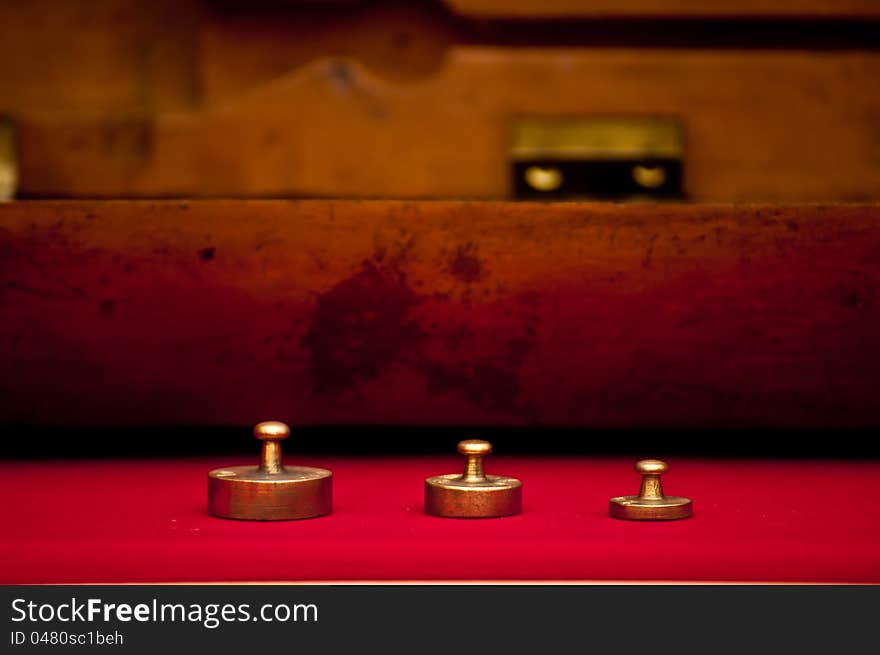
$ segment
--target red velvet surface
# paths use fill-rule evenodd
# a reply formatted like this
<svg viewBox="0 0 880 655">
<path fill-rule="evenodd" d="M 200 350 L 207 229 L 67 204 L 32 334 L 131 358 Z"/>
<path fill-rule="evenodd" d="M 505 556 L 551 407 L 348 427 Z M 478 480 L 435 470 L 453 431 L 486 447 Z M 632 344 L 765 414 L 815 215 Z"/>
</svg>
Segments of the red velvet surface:
<svg viewBox="0 0 880 655">
<path fill-rule="evenodd" d="M 301 463 L 333 469 L 335 513 L 323 518 L 295 522 L 259 523 L 215 519 L 206 514 L 206 472 L 213 467 L 244 463 L 239 456 L 182 460 L 3 462 L 0 466 L 0 583 L 52 583 L 250 581 L 463 580 L 598 580 L 880 582 L 880 509 L 872 490 L 880 477 L 880 461 L 671 460 L 665 492 L 694 498 L 696 515 L 690 520 L 665 523 L 624 522 L 607 517 L 608 497 L 637 492 L 638 479 L 628 458 L 490 457 L 486 470 L 520 477 L 524 483 L 524 512 L 521 516 L 487 520 L 452 520 L 426 516 L 421 509 L 424 477 L 458 470 L 460 459 L 452 457 L 310 457 Z"/>
</svg>

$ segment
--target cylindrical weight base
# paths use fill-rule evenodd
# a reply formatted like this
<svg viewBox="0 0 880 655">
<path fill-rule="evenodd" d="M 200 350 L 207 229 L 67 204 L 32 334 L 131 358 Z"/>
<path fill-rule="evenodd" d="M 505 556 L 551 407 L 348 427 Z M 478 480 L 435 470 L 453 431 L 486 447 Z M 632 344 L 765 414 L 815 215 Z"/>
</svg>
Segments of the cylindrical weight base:
<svg viewBox="0 0 880 655">
<path fill-rule="evenodd" d="M 280 473 L 267 473 L 254 466 L 237 466 L 213 470 L 208 475 L 208 509 L 210 514 L 223 518 L 265 521 L 303 519 L 329 514 L 332 509 L 332 473 L 326 469 L 296 466 L 284 467 Z"/>
<path fill-rule="evenodd" d="M 687 518 L 692 516 L 692 501 L 687 498 L 672 496 L 666 496 L 661 499 L 645 499 L 638 496 L 623 496 L 610 499 L 609 507 L 610 515 L 615 518 L 631 520 L 674 520 Z"/>
<path fill-rule="evenodd" d="M 511 477 L 487 475 L 482 483 L 469 483 L 462 480 L 461 474 L 449 474 L 430 477 L 425 482 L 425 512 L 434 516 L 454 518 L 486 518 L 507 516 L 519 513 L 522 507 L 522 482 Z"/>
</svg>

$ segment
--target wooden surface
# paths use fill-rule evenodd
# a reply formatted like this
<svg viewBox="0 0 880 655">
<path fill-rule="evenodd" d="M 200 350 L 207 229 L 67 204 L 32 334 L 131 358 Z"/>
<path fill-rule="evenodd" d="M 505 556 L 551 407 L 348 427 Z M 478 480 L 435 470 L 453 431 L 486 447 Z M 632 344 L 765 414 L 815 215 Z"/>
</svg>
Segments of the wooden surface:
<svg viewBox="0 0 880 655">
<path fill-rule="evenodd" d="M 223 202 L 16 203 L 0 206 L 0 386 L 0 422 L 61 425 L 248 424 L 271 417 L 297 424 L 449 424 L 633 426 L 876 425 L 880 416 L 880 303 L 880 208 L 873 206 L 784 207 L 556 205 L 442 202 Z"/>
<path fill-rule="evenodd" d="M 171 113 L 140 119 L 29 117 L 20 122 L 21 191 L 27 195 L 122 196 L 320 196 L 504 198 L 511 192 L 507 142 L 515 116 L 663 115 L 681 119 L 686 136 L 685 191 L 696 201 L 864 201 L 880 198 L 880 167 L 875 156 L 880 96 L 870 91 L 880 75 L 880 55 L 851 52 L 826 54 L 749 52 L 622 51 L 552 53 L 470 48 L 452 53 L 441 71 L 416 83 L 398 85 L 384 81 L 357 63 L 324 60 L 250 91 L 231 87 L 259 73 L 231 66 L 224 81 L 204 90 L 218 98 L 216 107 L 193 113 Z"/>
<path fill-rule="evenodd" d="M 880 165 L 876 156 L 880 107 L 880 29 L 876 21 L 717 22 L 578 20 L 521 21 L 480 15 L 498 3 L 467 2 L 449 9 L 438 3 L 332 3 L 328 6 L 269 2 L 250 9 L 215 3 L 128 0 L 12 0 L 0 4 L 0 109 L 17 124 L 22 197 L 276 197 L 507 198 L 511 192 L 507 141 L 517 116 L 669 116 L 681 120 L 686 134 L 685 187 L 690 199 L 706 202 L 880 201 Z M 834 3 L 813 0 L 802 6 L 858 12 L 877 3 Z M 511 15 L 538 3 L 509 3 Z"/>
</svg>

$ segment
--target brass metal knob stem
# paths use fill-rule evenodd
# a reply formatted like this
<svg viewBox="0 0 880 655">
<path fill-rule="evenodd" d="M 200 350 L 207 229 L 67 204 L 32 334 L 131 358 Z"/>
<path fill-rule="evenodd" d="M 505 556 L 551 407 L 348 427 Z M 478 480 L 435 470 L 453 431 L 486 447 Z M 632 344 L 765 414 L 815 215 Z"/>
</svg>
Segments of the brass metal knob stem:
<svg viewBox="0 0 880 655">
<path fill-rule="evenodd" d="M 260 466 L 261 471 L 272 474 L 279 473 L 283 470 L 282 457 L 282 452 L 280 443 L 272 441 L 264 441 Z"/>
<path fill-rule="evenodd" d="M 282 452 L 281 441 L 289 437 L 290 431 L 289 427 L 281 422 L 269 421 L 258 424 L 254 429 L 254 436 L 262 442 L 262 448 L 261 459 L 259 467 L 260 471 L 269 474 L 277 474 L 283 472 Z"/>
<path fill-rule="evenodd" d="M 461 478 L 463 481 L 474 483 L 486 482 L 487 478 L 484 471 L 483 461 L 483 457 L 491 453 L 492 449 L 490 442 L 476 440 L 468 440 L 458 443 L 458 452 L 466 456 L 465 468 Z"/>
<path fill-rule="evenodd" d="M 642 478 L 639 497 L 643 499 L 662 499 L 663 497 L 662 484 L 659 475 L 647 475 Z"/>
<path fill-rule="evenodd" d="M 664 498 L 662 486 L 661 477 L 669 469 L 665 462 L 658 460 L 641 460 L 635 464 L 635 470 L 642 476 L 640 489 L 639 498 L 645 500 L 660 500 Z"/>
</svg>

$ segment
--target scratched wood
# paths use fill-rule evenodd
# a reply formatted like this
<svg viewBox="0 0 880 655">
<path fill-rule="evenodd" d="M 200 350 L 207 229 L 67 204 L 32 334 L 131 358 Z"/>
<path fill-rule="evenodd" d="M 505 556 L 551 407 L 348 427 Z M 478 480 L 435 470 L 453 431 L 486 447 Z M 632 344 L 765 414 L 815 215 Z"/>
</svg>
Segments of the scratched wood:
<svg viewBox="0 0 880 655">
<path fill-rule="evenodd" d="M 441 3 L 314 3 L 264 2 L 256 9 L 245 3 L 201 3 L 190 0 L 7 0 L 0 5 L 0 115 L 10 115 L 17 128 L 20 194 L 25 197 L 243 197 L 506 198 L 512 196 L 507 143 L 516 116 L 668 116 L 680 119 L 686 133 L 685 186 L 689 198 L 703 202 L 863 202 L 880 200 L 880 167 L 877 162 L 880 62 L 877 21 L 760 21 L 749 23 L 590 20 L 591 12 L 615 9 L 631 17 L 663 4 L 670 13 L 742 7 L 743 12 L 816 15 L 835 13 L 850 20 L 880 3 L 824 0 L 660 3 L 656 0 L 527 2 L 458 0 L 448 8 Z M 541 22 L 541 8 L 571 17 Z"/>
<path fill-rule="evenodd" d="M 248 424 L 271 416 L 298 424 L 450 424 L 631 426 L 876 425 L 880 417 L 880 206 L 785 207 L 559 205 L 451 202 L 207 201 L 14 203 L 0 209 L 0 422 L 62 425 Z"/>
</svg>

